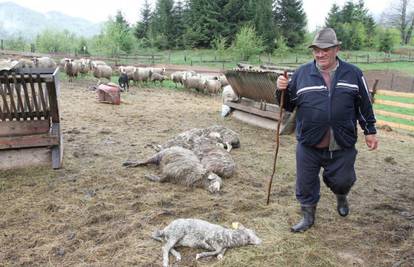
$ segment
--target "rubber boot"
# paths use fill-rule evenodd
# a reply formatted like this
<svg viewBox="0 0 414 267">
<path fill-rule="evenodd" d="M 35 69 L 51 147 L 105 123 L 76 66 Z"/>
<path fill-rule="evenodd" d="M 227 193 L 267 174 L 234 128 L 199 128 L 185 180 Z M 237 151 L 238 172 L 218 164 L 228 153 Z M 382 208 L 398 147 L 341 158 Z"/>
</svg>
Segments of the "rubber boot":
<svg viewBox="0 0 414 267">
<path fill-rule="evenodd" d="M 314 224 L 316 208 L 316 205 L 312 206 L 301 206 L 301 209 L 303 216 L 302 220 L 297 224 L 291 227 L 291 231 L 294 232 L 303 232 L 309 229 Z"/>
<path fill-rule="evenodd" d="M 337 202 L 337 210 L 340 216 L 345 217 L 348 215 L 349 211 L 349 207 L 347 199 L 347 195 L 345 193 L 344 195 L 336 194 Z"/>
</svg>

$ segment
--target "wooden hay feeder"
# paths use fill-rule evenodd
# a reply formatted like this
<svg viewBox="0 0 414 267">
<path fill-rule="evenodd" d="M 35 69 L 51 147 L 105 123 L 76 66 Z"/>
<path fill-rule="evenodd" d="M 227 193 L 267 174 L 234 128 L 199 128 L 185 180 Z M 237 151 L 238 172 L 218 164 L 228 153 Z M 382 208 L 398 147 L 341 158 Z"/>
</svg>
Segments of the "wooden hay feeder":
<svg viewBox="0 0 414 267">
<path fill-rule="evenodd" d="M 283 72 L 274 70 L 236 69 L 226 71 L 225 75 L 234 92 L 238 97 L 238 102 L 226 102 L 225 104 L 233 109 L 232 116 L 242 121 L 261 127 L 269 129 L 276 129 L 277 123 L 279 119 L 279 107 L 275 97 L 276 81 L 279 75 L 283 74 Z M 282 123 L 280 130 L 280 134 L 291 134 L 295 128 L 295 112 L 284 112 Z"/>
<path fill-rule="evenodd" d="M 38 165 L 51 164 L 54 169 L 60 168 L 62 164 L 63 150 L 63 144 L 61 131 L 58 98 L 59 94 L 58 69 L 14 69 L 0 71 L 0 169 L 7 169 Z"/>
</svg>

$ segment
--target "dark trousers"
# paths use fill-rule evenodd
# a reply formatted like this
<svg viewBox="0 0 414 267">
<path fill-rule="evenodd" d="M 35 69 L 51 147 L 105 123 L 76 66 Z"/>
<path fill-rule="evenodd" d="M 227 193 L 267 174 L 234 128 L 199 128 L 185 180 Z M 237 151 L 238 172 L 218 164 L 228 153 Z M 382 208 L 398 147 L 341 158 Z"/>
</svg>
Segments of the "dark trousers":
<svg viewBox="0 0 414 267">
<path fill-rule="evenodd" d="M 327 149 L 319 149 L 302 145 L 298 143 L 296 151 L 296 168 L 297 172 L 296 183 L 296 197 L 302 206 L 311 206 L 318 203 L 320 196 L 320 183 L 319 174 L 322 167 L 324 172 L 322 174 L 324 183 L 330 188 L 333 193 L 338 194 L 347 194 L 356 180 L 356 176 L 354 167 L 357 151 L 354 147 L 331 152 Z"/>
</svg>

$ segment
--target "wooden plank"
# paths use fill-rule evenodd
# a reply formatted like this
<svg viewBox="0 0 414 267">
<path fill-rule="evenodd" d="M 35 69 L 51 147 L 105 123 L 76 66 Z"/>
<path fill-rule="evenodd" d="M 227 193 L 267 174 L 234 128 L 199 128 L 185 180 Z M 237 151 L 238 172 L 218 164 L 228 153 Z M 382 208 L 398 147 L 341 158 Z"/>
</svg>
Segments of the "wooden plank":
<svg viewBox="0 0 414 267">
<path fill-rule="evenodd" d="M 49 82 L 45 84 L 48 92 L 50 107 L 50 114 L 52 118 L 52 122 L 55 123 L 59 123 L 60 121 L 58 105 L 58 101 L 56 92 L 55 87 L 55 83 L 53 82 Z"/>
<path fill-rule="evenodd" d="M 381 120 L 377 120 L 376 124 L 380 126 L 383 125 L 387 125 L 391 127 L 391 128 L 404 129 L 402 130 L 414 131 L 414 126 L 401 124 L 399 123 L 385 121 Z"/>
<path fill-rule="evenodd" d="M 36 113 L 37 118 L 40 120 L 41 119 L 40 110 L 40 106 L 37 100 L 37 95 L 34 84 L 33 76 L 30 73 L 29 75 L 29 81 L 31 89 L 32 97 L 32 102 L 34 106 L 34 109 Z"/>
<path fill-rule="evenodd" d="M 47 134 L 26 135 L 22 136 L 20 136 L 0 137 L 0 149 L 10 149 L 21 148 L 38 147 L 58 145 L 59 143 L 59 139 L 57 136 L 53 136 L 47 133 Z"/>
<path fill-rule="evenodd" d="M 374 102 L 377 104 L 381 104 L 391 106 L 400 107 L 405 108 L 414 109 L 414 104 L 403 103 L 399 102 L 386 100 L 378 99 Z"/>
<path fill-rule="evenodd" d="M 40 79 L 40 75 L 38 73 L 36 79 L 38 85 L 38 89 L 40 101 L 39 101 L 42 105 L 41 111 L 42 110 L 46 112 L 48 109 L 46 103 L 45 97 L 42 86 L 42 83 Z"/>
<path fill-rule="evenodd" d="M 1 89 L 0 93 L 3 101 L 3 106 L 4 110 L 2 112 L 2 120 L 6 120 L 7 117 L 11 118 L 12 117 L 11 112 L 9 106 L 9 104 L 7 100 L 7 93 L 4 85 L 2 83 L 0 89 Z"/>
<path fill-rule="evenodd" d="M 50 125 L 49 120 L 38 120 L 30 121 L 32 120 L 28 120 L 26 121 L 7 121 L 1 122 L 0 133 L 0 137 L 9 136 L 29 135 L 32 134 L 47 133 L 50 129 Z"/>
<path fill-rule="evenodd" d="M 17 113 L 20 113 L 21 117 L 24 121 L 25 120 L 27 119 L 27 115 L 24 113 L 24 109 L 23 104 L 21 93 L 21 86 L 19 82 L 18 84 L 15 73 L 13 73 L 12 76 L 13 80 L 14 88 L 16 92 L 17 106 Z"/>
<path fill-rule="evenodd" d="M 381 110 L 376 109 L 375 112 L 375 114 L 386 116 L 398 118 L 404 119 L 412 121 L 414 121 L 414 116 L 392 112 Z"/>
<path fill-rule="evenodd" d="M 25 111 L 27 111 L 28 109 L 30 116 L 29 114 L 30 119 L 34 120 L 34 115 L 31 103 L 30 102 L 29 94 L 26 83 L 26 80 L 22 78 L 25 75 L 21 74 L 22 85 L 24 94 L 24 98 L 25 102 L 24 107 L 25 105 Z"/>
<path fill-rule="evenodd" d="M 51 134 L 59 137 L 59 144 L 55 146 L 52 147 L 52 155 L 51 153 L 52 159 L 52 167 L 53 169 L 57 169 L 61 168 L 63 159 L 63 137 L 61 133 L 60 123 L 55 123 L 53 124 L 52 125 L 52 129 L 51 132 L 53 133 Z"/>
<path fill-rule="evenodd" d="M 400 92 L 393 91 L 387 90 L 386 90 L 380 89 L 382 90 L 377 90 L 376 93 L 381 95 L 394 96 L 410 98 L 414 98 L 414 93 Z"/>
<path fill-rule="evenodd" d="M 9 119 L 12 120 L 15 118 L 19 119 L 21 117 L 19 117 L 13 113 L 17 112 L 16 106 L 14 100 L 13 92 L 10 86 L 8 79 L 7 79 L 4 85 L 8 93 L 10 101 L 9 111 L 10 111 L 9 115 Z M 6 77 L 7 77 L 6 73 L 5 76 Z M 7 100 L 6 101 L 7 103 Z"/>
<path fill-rule="evenodd" d="M 44 147 L 44 148 L 15 149 L 13 150 L 0 150 L 0 169 L 2 170 L 20 168 L 24 168 L 32 166 L 45 166 L 50 165 L 51 157 L 51 152 L 49 148 Z"/>
<path fill-rule="evenodd" d="M 244 111 L 250 113 L 254 114 L 267 118 L 275 120 L 278 120 L 279 118 L 279 114 L 269 111 L 264 111 L 256 108 L 243 105 L 238 103 L 232 102 L 226 102 L 225 105 L 227 105 L 235 109 Z"/>
</svg>

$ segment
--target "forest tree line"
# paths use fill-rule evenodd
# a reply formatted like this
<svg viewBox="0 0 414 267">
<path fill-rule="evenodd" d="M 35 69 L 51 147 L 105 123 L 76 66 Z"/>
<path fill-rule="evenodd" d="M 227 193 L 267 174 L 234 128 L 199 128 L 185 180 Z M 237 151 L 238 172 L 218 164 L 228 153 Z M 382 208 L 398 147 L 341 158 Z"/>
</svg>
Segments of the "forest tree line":
<svg viewBox="0 0 414 267">
<path fill-rule="evenodd" d="M 125 18 L 121 11 L 117 11 L 116 15 L 108 19 L 105 23 L 100 34 L 90 39 L 78 37 L 65 30 L 61 31 L 47 30 L 38 35 L 32 45 L 40 52 L 73 52 L 80 54 L 96 53 L 113 56 L 130 53 L 142 49 L 162 50 L 175 49 L 213 48 L 219 51 L 224 51 L 229 48 L 243 55 L 243 59 L 248 59 L 251 54 L 264 53 L 271 53 L 293 49 L 304 49 L 311 39 L 312 34 L 307 32 L 307 20 L 301 0 L 247 0 L 243 1 L 235 0 L 157 0 L 153 8 L 149 1 L 145 0 L 143 7 L 138 12 L 141 18 L 134 24 L 130 24 Z M 342 49 L 347 50 L 375 49 L 381 51 L 390 51 L 395 44 L 408 45 L 412 42 L 412 35 L 414 23 L 414 10 L 410 10 L 409 0 L 397 0 L 397 8 L 389 14 L 385 23 L 377 24 L 362 0 L 354 1 L 349 0 L 342 7 L 334 3 L 325 18 L 325 26 L 334 28 L 338 34 L 338 39 L 342 41 Z M 11 47 L 17 50 L 23 50 L 29 43 L 20 36 L 6 41 L 6 47 Z"/>
</svg>

